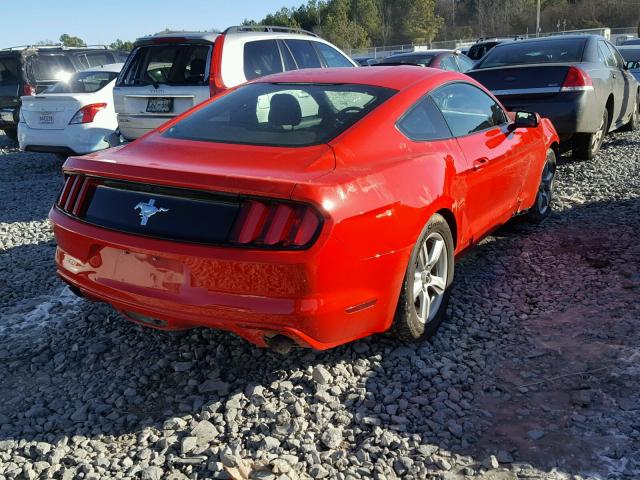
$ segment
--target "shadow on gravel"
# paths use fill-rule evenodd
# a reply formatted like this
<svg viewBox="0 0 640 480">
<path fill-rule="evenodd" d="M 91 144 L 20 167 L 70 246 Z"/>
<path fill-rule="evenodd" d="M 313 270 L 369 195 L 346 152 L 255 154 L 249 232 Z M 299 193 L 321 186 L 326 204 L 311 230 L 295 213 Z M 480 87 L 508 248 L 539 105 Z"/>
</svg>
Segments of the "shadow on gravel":
<svg viewBox="0 0 640 480">
<path fill-rule="evenodd" d="M 539 227 L 513 223 L 482 243 L 458 263 L 449 320 L 431 342 L 403 346 L 384 334 L 326 352 L 298 351 L 284 357 L 251 346 L 228 334 L 203 329 L 175 335 L 140 328 L 121 319 L 106 306 L 72 301 L 63 295 L 29 307 L 29 311 L 3 316 L 0 337 L 0 440 L 55 441 L 78 434 L 97 439 L 115 435 L 138 434 L 147 426 L 161 430 L 168 419 L 189 414 L 210 420 L 223 431 L 217 441 L 255 451 L 264 435 L 277 435 L 284 448 L 301 452 L 305 449 L 293 437 L 304 437 L 304 430 L 324 431 L 329 425 L 341 426 L 352 453 L 373 461 L 406 450 L 392 467 L 399 476 L 411 471 L 413 461 L 419 459 L 434 471 L 451 469 L 451 453 L 467 456 L 468 473 L 479 472 L 480 464 L 493 453 L 504 467 L 517 462 L 521 472 L 557 469 L 574 475 L 621 473 L 638 464 L 637 446 L 640 439 L 638 386 L 640 261 L 640 199 L 628 201 L 588 204 L 556 213 Z M 165 448 L 150 442 L 150 449 L 179 452 L 179 442 Z M 320 367 L 329 368 L 328 378 L 318 381 Z M 32 323 L 23 320 L 38 311 L 45 313 Z M 516 479 L 512 469 L 499 478 Z M 264 407 L 277 400 L 281 407 Z"/>
</svg>

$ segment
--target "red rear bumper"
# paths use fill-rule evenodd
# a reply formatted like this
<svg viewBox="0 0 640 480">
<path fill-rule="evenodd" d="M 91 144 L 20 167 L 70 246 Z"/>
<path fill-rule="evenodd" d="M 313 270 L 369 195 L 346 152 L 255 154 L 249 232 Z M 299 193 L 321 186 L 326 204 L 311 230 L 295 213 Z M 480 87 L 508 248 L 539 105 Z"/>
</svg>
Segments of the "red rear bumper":
<svg viewBox="0 0 640 480">
<path fill-rule="evenodd" d="M 320 349 L 326 349 L 388 328 L 394 312 L 409 251 L 399 251 L 369 259 L 356 257 L 353 250 L 325 233 L 308 251 L 266 251 L 196 245 L 139 237 L 95 227 L 72 219 L 54 208 L 50 214 L 58 244 L 56 259 L 58 272 L 65 281 L 77 288 L 88 298 L 107 302 L 136 322 L 164 329 L 207 327 L 232 331 L 258 346 L 266 346 L 266 339 L 279 334 L 287 336 L 300 345 Z M 156 324 L 146 321 L 145 316 L 157 320 Z"/>
</svg>

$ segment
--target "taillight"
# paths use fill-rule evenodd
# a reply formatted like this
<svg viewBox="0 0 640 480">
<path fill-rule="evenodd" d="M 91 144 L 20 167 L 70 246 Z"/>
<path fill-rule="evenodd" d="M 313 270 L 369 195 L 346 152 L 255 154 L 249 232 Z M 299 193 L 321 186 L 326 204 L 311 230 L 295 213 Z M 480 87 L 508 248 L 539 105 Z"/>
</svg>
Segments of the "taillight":
<svg viewBox="0 0 640 480">
<path fill-rule="evenodd" d="M 23 95 L 26 96 L 32 96 L 36 95 L 36 91 L 35 87 L 30 84 L 24 84 L 23 87 Z"/>
<path fill-rule="evenodd" d="M 574 91 L 578 91 L 593 90 L 593 84 L 589 75 L 578 67 L 570 66 L 567 72 L 565 79 L 561 88 L 561 91 L 565 92 Z"/>
<path fill-rule="evenodd" d="M 271 201 L 248 200 L 242 203 L 240 212 L 231 231 L 230 242 L 240 245 L 262 247 L 270 247 L 288 249 L 303 248 L 309 246 L 316 237 L 321 227 L 321 218 L 319 213 L 309 205 Z"/>
<path fill-rule="evenodd" d="M 210 95 L 211 97 L 223 91 L 227 88 L 222 79 L 222 75 L 221 71 L 223 47 L 225 36 L 224 34 L 220 34 L 215 41 L 211 60 L 209 81 L 210 91 Z"/>
<path fill-rule="evenodd" d="M 107 107 L 107 103 L 97 103 L 84 106 L 74 115 L 69 124 L 80 124 L 89 123 L 93 122 L 95 117 L 97 113 Z"/>
<path fill-rule="evenodd" d="M 93 180 L 82 175 L 70 175 L 66 177 L 65 183 L 56 203 L 61 210 L 69 214 L 76 216 L 82 215 L 86 202 L 88 196 L 95 184 Z"/>
</svg>

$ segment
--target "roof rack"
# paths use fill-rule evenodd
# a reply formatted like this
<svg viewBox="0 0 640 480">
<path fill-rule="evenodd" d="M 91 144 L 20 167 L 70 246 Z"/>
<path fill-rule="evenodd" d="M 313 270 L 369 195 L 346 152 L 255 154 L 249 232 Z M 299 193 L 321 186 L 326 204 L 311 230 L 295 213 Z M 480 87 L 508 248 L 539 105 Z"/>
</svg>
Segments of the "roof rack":
<svg viewBox="0 0 640 480">
<path fill-rule="evenodd" d="M 98 48 L 107 50 L 109 47 L 105 45 L 87 45 L 79 47 L 72 47 L 66 46 L 62 44 L 38 45 L 33 44 L 31 45 L 23 45 L 4 48 L 0 50 L 8 51 L 12 51 L 34 49 L 60 49 L 64 50 L 79 49 L 98 49 Z"/>
<path fill-rule="evenodd" d="M 315 37 L 319 37 L 319 35 L 309 31 L 299 28 L 284 27 L 280 26 L 260 25 L 249 25 L 245 26 L 241 25 L 242 26 L 234 26 L 227 28 L 224 32 L 225 34 L 230 33 L 249 32 L 253 31 L 256 32 L 267 32 L 290 33 L 294 33 L 312 36 Z"/>
</svg>

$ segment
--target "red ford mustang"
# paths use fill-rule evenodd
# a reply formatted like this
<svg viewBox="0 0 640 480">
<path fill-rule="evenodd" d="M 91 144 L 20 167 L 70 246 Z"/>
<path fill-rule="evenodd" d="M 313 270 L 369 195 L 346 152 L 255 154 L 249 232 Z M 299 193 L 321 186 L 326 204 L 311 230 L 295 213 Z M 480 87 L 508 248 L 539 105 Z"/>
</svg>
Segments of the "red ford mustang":
<svg viewBox="0 0 640 480">
<path fill-rule="evenodd" d="M 525 214 L 535 221 L 543 220 L 551 208 L 558 138 L 550 121 L 529 113 L 509 114 L 482 86 L 463 74 L 417 66 L 348 69 L 322 69 L 290 72 L 264 78 L 210 100 L 130 145 L 70 159 L 64 164 L 65 185 L 50 214 L 58 244 L 56 259 L 59 274 L 79 295 L 109 303 L 134 322 L 167 330 L 201 326 L 229 330 L 258 345 L 284 350 L 296 345 L 324 349 L 391 328 L 403 340 L 421 339 L 433 334 L 445 316 L 454 274 L 454 257 L 515 215 Z"/>
</svg>

